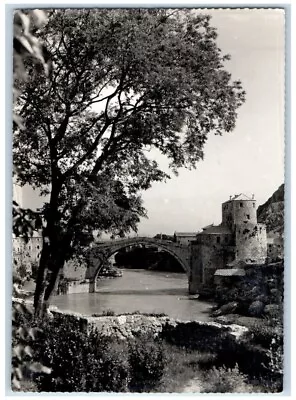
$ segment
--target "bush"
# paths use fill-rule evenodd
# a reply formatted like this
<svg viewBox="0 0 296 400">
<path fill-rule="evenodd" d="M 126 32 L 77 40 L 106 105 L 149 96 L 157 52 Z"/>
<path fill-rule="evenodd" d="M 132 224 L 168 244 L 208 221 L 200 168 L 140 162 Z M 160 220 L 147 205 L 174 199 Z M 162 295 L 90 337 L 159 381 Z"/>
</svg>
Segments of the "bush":
<svg viewBox="0 0 296 400">
<path fill-rule="evenodd" d="M 85 392 L 94 391 L 98 392 L 111 391 L 127 391 L 129 379 L 129 371 L 128 364 L 126 360 L 126 350 L 123 343 L 119 343 L 102 337 L 94 330 L 86 332 L 81 321 L 77 320 L 66 319 L 62 316 L 56 316 L 53 320 L 45 322 L 47 327 L 42 339 L 39 343 L 38 350 L 44 364 L 52 369 L 51 375 L 40 375 L 35 378 L 40 391 L 51 392 Z"/>
<path fill-rule="evenodd" d="M 215 367 L 205 373 L 204 376 L 201 392 L 208 393 L 251 393 L 253 390 L 253 386 L 247 384 L 247 376 L 243 374 L 239 371 L 237 363 L 234 368 L 230 369 L 223 367 L 217 368 Z"/>
<path fill-rule="evenodd" d="M 281 345 L 283 345 L 283 333 L 281 327 L 278 325 L 274 326 L 271 324 L 264 323 L 260 323 L 249 327 L 249 329 L 242 338 L 246 341 L 248 341 L 256 345 L 259 345 L 266 349 L 269 349 L 271 344 L 274 338 Z"/>
<path fill-rule="evenodd" d="M 129 343 L 110 338 L 102 337 L 97 330 L 87 330 L 83 319 L 56 314 L 52 319 L 47 318 L 38 321 L 32 319 L 27 321 L 31 327 L 39 326 L 43 330 L 31 344 L 34 348 L 34 360 L 38 360 L 46 367 L 51 368 L 51 373 L 47 375 L 43 373 L 33 373 L 30 378 L 38 391 L 51 392 L 104 392 L 151 391 L 159 385 L 163 375 L 165 364 L 165 354 L 162 342 L 142 334 Z"/>
<path fill-rule="evenodd" d="M 202 352 L 216 352 L 218 349 L 223 347 L 225 341 L 235 341 L 235 338 L 229 334 L 230 329 L 227 327 L 216 327 L 218 326 L 200 324 L 197 322 L 193 322 L 189 323 L 179 323 L 176 327 L 169 324 L 165 324 L 161 333 L 161 337 L 171 344 L 193 350 L 198 350 Z"/>
<path fill-rule="evenodd" d="M 103 310 L 102 315 L 103 316 L 115 316 L 115 311 L 114 311 L 111 309 L 106 309 L 108 310 Z"/>
<path fill-rule="evenodd" d="M 12 313 L 12 344 L 11 375 L 11 386 L 13 391 L 36 391 L 36 385 L 33 384 L 32 377 L 37 372 L 44 374 L 52 372 L 47 367 L 42 364 L 34 352 L 32 344 L 35 344 L 41 329 L 32 326 L 31 322 L 33 318 L 32 308 L 24 304 L 17 302 L 13 302 Z"/>
<path fill-rule="evenodd" d="M 149 392 L 156 388 L 160 383 L 163 376 L 166 363 L 163 344 L 161 340 L 150 337 L 149 338 L 140 336 L 129 343 L 129 360 L 131 372 L 130 390 L 134 392 Z"/>
</svg>

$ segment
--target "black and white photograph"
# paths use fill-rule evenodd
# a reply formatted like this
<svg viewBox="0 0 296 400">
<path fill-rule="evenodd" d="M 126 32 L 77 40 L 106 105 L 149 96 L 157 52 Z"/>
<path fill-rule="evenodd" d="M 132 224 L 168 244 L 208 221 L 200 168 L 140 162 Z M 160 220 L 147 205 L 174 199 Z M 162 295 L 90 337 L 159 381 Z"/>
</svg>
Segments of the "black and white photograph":
<svg viewBox="0 0 296 400">
<path fill-rule="evenodd" d="M 11 244 L 10 276 L 11 288 L 11 326 L 10 389 L 13 394 L 103 393 L 274 394 L 284 391 L 285 272 L 285 85 L 286 11 L 284 7 L 216 7 L 98 6 L 39 7 L 32 5 L 11 11 L 11 69 L 12 73 L 11 152 L 11 229 L 9 233 Z"/>
</svg>

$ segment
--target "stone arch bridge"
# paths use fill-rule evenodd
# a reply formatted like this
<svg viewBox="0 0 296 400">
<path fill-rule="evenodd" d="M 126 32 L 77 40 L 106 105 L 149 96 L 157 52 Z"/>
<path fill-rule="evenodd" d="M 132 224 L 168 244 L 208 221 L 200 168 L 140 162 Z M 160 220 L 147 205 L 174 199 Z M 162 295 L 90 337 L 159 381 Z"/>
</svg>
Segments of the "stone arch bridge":
<svg viewBox="0 0 296 400">
<path fill-rule="evenodd" d="M 86 273 L 86 279 L 89 279 L 90 284 L 89 288 L 89 292 L 92 293 L 96 291 L 96 279 L 100 270 L 103 266 L 104 262 L 115 253 L 124 248 L 127 247 L 140 244 L 157 247 L 169 253 L 178 261 L 187 274 L 189 280 L 190 276 L 191 266 L 191 246 L 177 243 L 166 240 L 164 240 L 146 237 L 135 237 L 133 238 L 129 238 L 106 241 L 94 245 L 90 248 L 89 255 L 89 261 Z"/>
</svg>

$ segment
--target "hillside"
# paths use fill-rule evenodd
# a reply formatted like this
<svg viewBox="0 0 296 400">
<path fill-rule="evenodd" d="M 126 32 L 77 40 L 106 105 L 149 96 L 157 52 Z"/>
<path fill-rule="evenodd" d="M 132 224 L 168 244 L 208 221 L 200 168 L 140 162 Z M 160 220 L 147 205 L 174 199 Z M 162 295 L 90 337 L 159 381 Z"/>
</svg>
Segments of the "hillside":
<svg viewBox="0 0 296 400">
<path fill-rule="evenodd" d="M 267 232 L 268 236 L 276 236 L 283 237 L 284 231 L 284 184 L 282 184 L 265 203 L 259 206 L 257 212 L 258 223 L 259 222 L 266 224 Z"/>
</svg>

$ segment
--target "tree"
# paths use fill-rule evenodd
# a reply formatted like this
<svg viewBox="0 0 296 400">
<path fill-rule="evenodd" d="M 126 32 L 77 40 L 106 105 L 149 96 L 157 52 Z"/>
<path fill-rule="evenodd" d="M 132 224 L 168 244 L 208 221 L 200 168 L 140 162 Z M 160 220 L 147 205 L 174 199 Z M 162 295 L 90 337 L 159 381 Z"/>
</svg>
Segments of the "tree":
<svg viewBox="0 0 296 400">
<path fill-rule="evenodd" d="M 168 157 L 172 171 L 176 172 L 179 167 L 194 167 L 203 156 L 203 148 L 209 133 L 221 134 L 234 129 L 237 109 L 243 102 L 245 94 L 239 81 L 231 82 L 231 75 L 224 68 L 224 63 L 230 56 L 223 56 L 216 43 L 217 32 L 209 25 L 210 17 L 186 10 L 144 9 L 102 9 L 98 10 L 60 10 L 51 12 L 48 23 L 39 35 L 51 55 L 52 71 L 49 79 L 28 62 L 29 78 L 23 85 L 19 100 L 20 114 L 27 130 L 15 129 L 13 154 L 15 163 L 20 167 L 17 179 L 22 186 L 27 183 L 50 197 L 43 210 L 43 217 L 46 224 L 43 229 L 43 246 L 36 285 L 35 306 L 37 310 L 45 308 L 65 262 L 91 243 L 93 229 L 122 236 L 131 229 L 135 230 L 140 216 L 145 215 L 140 196 L 141 191 L 149 188 L 152 182 L 168 178 L 167 174 L 159 169 L 156 161 L 151 159 L 149 149 L 155 148 Z"/>
</svg>

